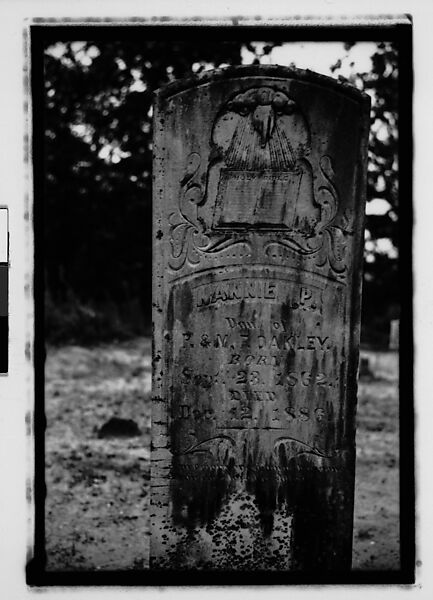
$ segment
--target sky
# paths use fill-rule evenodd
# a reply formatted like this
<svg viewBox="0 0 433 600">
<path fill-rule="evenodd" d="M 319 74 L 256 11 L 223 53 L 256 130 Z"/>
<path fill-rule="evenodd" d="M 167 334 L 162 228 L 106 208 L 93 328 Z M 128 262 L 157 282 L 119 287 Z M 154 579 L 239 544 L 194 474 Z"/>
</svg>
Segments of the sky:
<svg viewBox="0 0 433 600">
<path fill-rule="evenodd" d="M 270 54 L 261 61 L 265 64 L 275 64 L 288 65 L 293 62 L 295 63 L 297 68 L 314 70 L 325 75 L 332 76 L 330 66 L 336 63 L 336 61 L 347 55 L 343 42 L 295 42 L 291 43 L 285 43 L 281 46 L 273 48 Z M 371 62 L 370 57 L 374 51 L 376 46 L 374 42 L 358 42 L 350 51 L 350 61 L 355 62 L 357 72 L 369 71 L 371 68 Z M 251 63 L 255 56 L 244 47 L 242 59 L 245 64 Z M 348 60 L 341 71 L 344 76 L 348 77 L 351 71 Z"/>
</svg>

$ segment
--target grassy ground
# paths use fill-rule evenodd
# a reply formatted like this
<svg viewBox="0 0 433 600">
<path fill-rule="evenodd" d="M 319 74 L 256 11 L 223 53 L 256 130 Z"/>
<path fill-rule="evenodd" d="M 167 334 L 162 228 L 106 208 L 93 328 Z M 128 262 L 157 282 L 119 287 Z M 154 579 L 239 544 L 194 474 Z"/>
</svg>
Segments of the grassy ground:
<svg viewBox="0 0 433 600">
<path fill-rule="evenodd" d="M 46 443 L 46 545 L 48 570 L 126 570 L 146 566 L 149 546 L 148 511 L 148 495 L 150 472 L 151 364 L 149 339 L 140 339 L 132 342 L 90 349 L 74 346 L 67 346 L 49 351 L 46 366 L 46 392 L 45 396 L 47 424 Z M 98 439 L 98 429 L 113 416 L 135 420 L 142 434 L 138 437 L 119 439 Z"/>
<path fill-rule="evenodd" d="M 46 441 L 46 545 L 48 570 L 121 570 L 147 568 L 149 541 L 148 512 L 150 465 L 150 394 L 151 384 L 150 339 L 142 338 L 132 341 L 100 346 L 93 349 L 76 346 L 49 348 L 46 365 L 46 392 L 45 397 L 47 422 Z M 353 557 L 353 568 L 360 570 L 397 569 L 399 552 L 397 355 L 393 353 L 364 353 L 368 358 L 375 377 L 361 379 L 359 388 L 357 450 L 357 473 Z M 98 430 L 112 417 L 134 420 L 142 433 L 136 438 L 98 439 Z"/>
<path fill-rule="evenodd" d="M 361 378 L 358 389 L 357 430 L 357 450 L 354 523 L 353 568 L 360 570 L 391 570 L 399 568 L 399 467 L 398 446 L 399 442 L 398 381 L 398 355 L 394 352 L 381 353 L 377 352 L 363 352 L 362 356 L 368 357 L 371 370 L 375 378 Z"/>
</svg>

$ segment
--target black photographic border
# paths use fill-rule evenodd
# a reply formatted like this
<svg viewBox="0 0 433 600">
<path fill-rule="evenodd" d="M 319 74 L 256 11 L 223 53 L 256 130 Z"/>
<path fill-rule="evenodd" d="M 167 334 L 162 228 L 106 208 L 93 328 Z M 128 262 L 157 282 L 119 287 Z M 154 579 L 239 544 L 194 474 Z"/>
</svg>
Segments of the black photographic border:
<svg viewBox="0 0 433 600">
<path fill-rule="evenodd" d="M 413 337 L 412 227 L 413 221 L 412 187 L 413 181 L 412 96 L 413 85 L 412 26 L 410 16 L 405 23 L 403 19 L 390 19 L 364 24 L 360 22 L 334 23 L 324 20 L 319 25 L 293 21 L 284 24 L 262 21 L 246 24 L 236 20 L 226 25 L 186 21 L 182 23 L 125 19 L 125 23 L 103 19 L 97 21 L 36 20 L 29 26 L 30 40 L 30 89 L 32 108 L 33 135 L 31 149 L 33 174 L 34 286 L 35 325 L 34 330 L 35 403 L 34 408 L 34 544 L 26 570 L 26 581 L 29 586 L 145 586 L 252 585 L 371 584 L 413 584 L 415 580 L 415 458 L 414 446 Z M 44 48 L 47 43 L 75 40 L 116 41 L 139 39 L 144 36 L 154 39 L 207 39 L 226 40 L 337 41 L 392 41 L 397 45 L 399 62 L 399 197 L 405 200 L 399 206 L 399 276 L 401 284 L 401 308 L 399 366 L 400 488 L 400 567 L 398 571 L 357 571 L 341 573 L 224 572 L 212 571 L 91 571 L 49 572 L 45 570 L 45 437 L 46 422 L 44 408 L 45 383 L 44 376 L 45 353 L 44 312 L 44 131 Z"/>
</svg>

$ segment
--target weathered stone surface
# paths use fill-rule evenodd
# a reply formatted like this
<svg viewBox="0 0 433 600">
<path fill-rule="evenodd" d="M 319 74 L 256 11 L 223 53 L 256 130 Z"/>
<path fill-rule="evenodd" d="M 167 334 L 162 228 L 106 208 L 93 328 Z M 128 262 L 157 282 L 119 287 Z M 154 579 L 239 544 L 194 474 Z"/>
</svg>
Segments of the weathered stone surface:
<svg viewBox="0 0 433 600">
<path fill-rule="evenodd" d="M 169 85 L 157 94 L 154 125 L 154 372 L 151 568 L 157 569 L 289 570 L 348 569 L 351 561 L 355 436 L 356 378 L 358 363 L 360 289 L 369 101 L 360 92 L 316 74 L 279 67 L 240 67 Z"/>
</svg>

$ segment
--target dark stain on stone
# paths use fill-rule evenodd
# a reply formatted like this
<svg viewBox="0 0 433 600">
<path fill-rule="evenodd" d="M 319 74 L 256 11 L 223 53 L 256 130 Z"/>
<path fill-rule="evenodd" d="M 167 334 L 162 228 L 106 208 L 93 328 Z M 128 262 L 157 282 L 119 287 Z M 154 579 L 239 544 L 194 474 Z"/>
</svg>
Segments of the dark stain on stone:
<svg viewBox="0 0 433 600">
<path fill-rule="evenodd" d="M 351 519 L 347 517 L 348 513 L 341 510 L 342 502 L 348 502 L 350 495 L 350 487 L 339 472 L 325 471 L 305 471 L 302 477 L 294 481 L 294 491 L 296 502 L 293 515 L 291 548 L 294 567 L 316 571 L 332 571 L 338 564 L 338 569 L 343 571 L 350 569 L 351 555 Z"/>
<path fill-rule="evenodd" d="M 173 509 L 172 516 L 174 525 L 181 525 L 189 529 L 193 529 L 197 526 L 209 526 L 220 513 L 224 503 L 230 492 L 234 491 L 233 485 L 234 473 L 234 461 L 232 457 L 226 465 L 212 464 L 195 468 L 194 463 L 182 457 L 177 457 L 173 464 L 173 478 L 171 482 L 171 495 L 173 503 Z"/>
<path fill-rule="evenodd" d="M 292 347 L 289 351 L 288 349 L 285 360 L 285 370 L 287 374 L 292 371 L 292 370 L 295 366 L 296 362 L 296 353 L 295 351 Z"/>
<path fill-rule="evenodd" d="M 177 294 L 178 306 L 176 302 L 176 308 L 178 312 L 176 316 L 182 323 L 186 328 L 187 326 L 188 320 L 194 308 L 193 303 L 193 296 L 188 282 L 185 282 L 180 288 Z"/>
<path fill-rule="evenodd" d="M 290 299 L 287 300 L 281 304 L 280 314 L 282 322 L 286 325 L 286 329 L 289 324 L 290 324 L 291 318 L 291 314 L 292 310 L 291 306 Z"/>
<path fill-rule="evenodd" d="M 256 475 L 254 479 L 254 484 L 250 483 L 250 489 L 252 488 L 260 513 L 260 518 L 264 536 L 269 537 L 272 533 L 274 522 L 274 513 L 278 504 L 277 491 L 278 493 L 278 484 L 276 475 L 276 471 L 271 461 L 269 461 L 263 466 L 259 466 L 256 471 Z"/>
<path fill-rule="evenodd" d="M 167 329 L 170 331 L 174 330 L 173 329 L 174 317 L 174 301 L 173 297 L 174 293 L 174 289 L 173 286 L 170 290 L 168 302 L 167 307 Z"/>
</svg>

